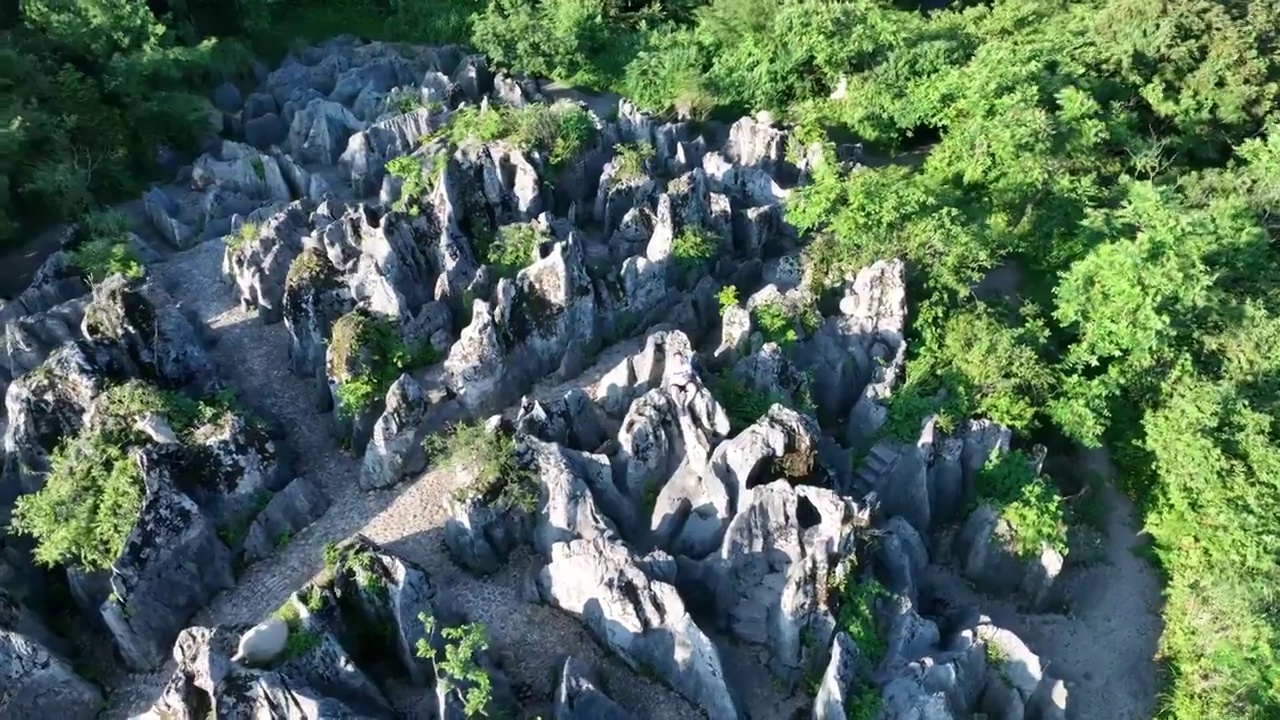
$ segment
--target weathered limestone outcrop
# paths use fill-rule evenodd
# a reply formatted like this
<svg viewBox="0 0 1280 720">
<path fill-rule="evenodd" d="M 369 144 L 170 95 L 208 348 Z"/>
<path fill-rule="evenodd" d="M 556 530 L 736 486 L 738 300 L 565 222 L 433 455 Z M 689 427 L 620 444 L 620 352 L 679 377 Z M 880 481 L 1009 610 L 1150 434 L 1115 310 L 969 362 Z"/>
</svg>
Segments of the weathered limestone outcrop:
<svg viewBox="0 0 1280 720">
<path fill-rule="evenodd" d="M 56 717 L 71 720 L 90 720 L 97 717 L 102 707 L 103 697 L 99 689 L 78 675 L 58 650 L 65 644 L 52 634 L 36 616 L 0 589 L 0 716 L 17 720 L 37 720 L 41 718 Z"/>
<path fill-rule="evenodd" d="M 735 720 L 740 717 L 728 690 L 717 650 L 688 613 L 675 587 L 648 577 L 632 554 L 623 546 L 604 537 L 555 543 L 550 549 L 550 561 L 538 576 L 538 588 L 544 601 L 580 617 L 598 640 L 634 668 L 643 668 L 671 686 L 705 712 L 713 720 Z"/>
</svg>

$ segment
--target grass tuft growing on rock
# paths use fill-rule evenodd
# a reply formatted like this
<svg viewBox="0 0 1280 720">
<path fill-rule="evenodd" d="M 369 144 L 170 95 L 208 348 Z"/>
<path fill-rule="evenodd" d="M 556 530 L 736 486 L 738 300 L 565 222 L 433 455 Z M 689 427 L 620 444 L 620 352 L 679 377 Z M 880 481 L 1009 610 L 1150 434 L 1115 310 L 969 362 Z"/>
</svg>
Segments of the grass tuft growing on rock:
<svg viewBox="0 0 1280 720">
<path fill-rule="evenodd" d="M 655 153 L 653 146 L 646 142 L 636 144 L 621 144 L 614 146 L 617 154 L 615 159 L 616 167 L 615 177 L 620 181 L 637 181 L 644 178 L 649 164 Z"/>
<path fill-rule="evenodd" d="M 455 491 L 455 500 L 462 501 L 477 498 L 504 508 L 533 512 L 537 509 L 539 494 L 535 472 L 518 463 L 514 437 L 502 431 L 490 432 L 479 422 L 458 424 L 447 434 L 429 436 L 424 442 L 424 447 L 433 464 L 443 465 L 472 478 L 471 482 Z"/>
<path fill-rule="evenodd" d="M 260 227 L 259 223 L 255 222 L 245 222 L 240 225 L 237 231 L 228 236 L 225 241 L 228 247 L 234 251 L 239 251 L 248 247 L 257 240 Z"/>
<path fill-rule="evenodd" d="M 453 147 L 470 141 L 489 142 L 505 140 L 522 149 L 541 153 L 553 168 L 561 168 L 572 162 L 596 138 L 597 130 L 588 111 L 580 105 L 568 102 L 558 102 L 551 104 L 532 104 L 516 108 L 480 108 L 469 106 L 456 111 L 446 126 L 428 140 L 443 136 Z"/>
<path fill-rule="evenodd" d="M 320 635 L 306 628 L 302 620 L 300 611 L 291 598 L 275 612 L 275 617 L 283 621 L 288 627 L 288 636 L 285 647 L 275 660 L 277 665 L 285 663 L 291 660 L 305 655 L 320 644 L 322 639 Z"/>
</svg>

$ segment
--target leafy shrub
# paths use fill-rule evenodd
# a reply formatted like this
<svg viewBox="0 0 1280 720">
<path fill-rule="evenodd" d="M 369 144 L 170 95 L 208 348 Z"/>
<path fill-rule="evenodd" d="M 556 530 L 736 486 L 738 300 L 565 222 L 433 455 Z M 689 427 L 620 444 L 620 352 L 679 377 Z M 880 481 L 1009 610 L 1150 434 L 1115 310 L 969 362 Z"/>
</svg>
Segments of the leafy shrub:
<svg viewBox="0 0 1280 720">
<path fill-rule="evenodd" d="M 760 331 L 766 343 L 772 342 L 784 347 L 788 346 L 801 339 L 803 333 L 811 333 L 817 329 L 821 322 L 821 316 L 814 307 L 799 307 L 779 301 L 758 304 L 753 311 L 754 324 Z"/>
<path fill-rule="evenodd" d="M 358 309 L 341 317 L 334 324 L 330 345 L 332 354 L 329 364 L 329 373 L 337 382 L 338 411 L 343 415 L 354 416 L 382 398 L 402 373 L 411 368 L 414 362 L 429 359 L 426 355 L 411 353 L 401 338 L 394 320 L 372 316 Z"/>
<path fill-rule="evenodd" d="M 718 304 L 722 316 L 730 307 L 738 306 L 738 290 L 736 286 L 730 285 L 726 285 L 720 289 L 717 296 Z"/>
<path fill-rule="evenodd" d="M 103 434 L 93 433 L 71 438 L 59 444 L 50 457 L 50 470 L 40 491 L 19 497 L 13 512 L 10 530 L 36 539 L 35 560 L 44 566 L 71 565 L 91 570 L 107 570 L 118 557 L 138 517 L 144 493 L 141 469 L 126 447 L 120 447 Z"/>
<path fill-rule="evenodd" d="M 70 565 L 92 570 L 106 569 L 117 559 L 136 522 L 145 495 L 141 470 L 132 450 L 149 439 L 135 427 L 138 420 L 149 413 L 161 414 L 181 437 L 231 411 L 234 397 L 221 396 L 197 400 L 178 393 L 161 390 L 138 379 L 110 387 L 96 400 L 93 423 L 78 434 L 61 440 L 50 457 L 50 470 L 40 491 L 18 498 L 10 529 L 36 539 L 35 559 L 45 566 Z"/>
<path fill-rule="evenodd" d="M 398 179 L 402 182 L 400 195 L 393 206 L 397 211 L 406 212 L 412 217 L 416 217 L 420 213 L 419 202 L 427 190 L 427 184 L 423 176 L 423 162 L 421 158 L 407 155 L 391 159 L 386 164 L 386 170 L 389 175 Z"/>
<path fill-rule="evenodd" d="M 91 283 L 97 283 L 115 274 L 121 274 L 130 279 L 135 279 L 144 275 L 144 268 L 127 241 L 128 221 L 124 216 L 113 211 L 90 213 L 82 219 L 76 231 L 76 244 L 70 253 L 70 260 Z"/>
<path fill-rule="evenodd" d="M 463 713 L 468 719 L 488 715 L 487 709 L 492 697 L 492 679 L 476 659 L 477 654 L 485 652 L 488 648 L 483 625 L 471 623 L 456 627 L 439 628 L 435 618 L 425 613 L 420 613 L 418 619 L 423 624 L 426 637 L 418 639 L 415 650 L 417 656 L 431 660 L 436 672 L 437 682 L 441 684 L 445 692 L 455 692 L 463 704 Z M 445 643 L 444 658 L 440 658 L 429 640 L 438 630 Z"/>
<path fill-rule="evenodd" d="M 672 246 L 672 256 L 680 267 L 686 270 L 694 269 L 705 265 L 716 257 L 719 247 L 719 241 L 715 236 L 699 227 L 688 224 L 674 239 Z"/>
<path fill-rule="evenodd" d="M 536 226 L 529 224 L 513 224 L 501 227 L 490 242 L 481 245 L 480 249 L 485 260 L 493 269 L 497 277 L 513 278 L 522 269 L 530 265 L 537 257 L 538 249 L 547 238 Z"/>
<path fill-rule="evenodd" d="M 736 434 L 753 424 L 766 414 L 775 403 L 794 408 L 802 412 L 812 412 L 812 404 L 807 395 L 807 388 L 803 388 L 800 394 L 805 397 L 790 398 L 780 390 L 768 393 L 759 392 L 733 375 L 728 369 L 709 378 L 709 388 L 717 402 L 724 408 L 729 418 L 732 432 Z"/>
<path fill-rule="evenodd" d="M 1063 502 L 1056 489 L 1045 479 L 1035 474 L 1027 457 L 1022 452 L 1014 451 L 991 459 L 979 474 L 976 485 L 979 502 L 992 505 L 1009 524 L 1015 533 L 1015 547 L 1022 556 L 1037 556 L 1043 545 L 1048 545 L 1063 553 L 1067 552 L 1066 529 Z"/>
<path fill-rule="evenodd" d="M 876 624 L 873 606 L 876 601 L 890 596 L 889 592 L 875 580 L 869 578 L 861 582 L 856 582 L 847 575 L 835 585 L 838 606 L 836 616 L 838 628 L 848 634 L 863 655 L 874 665 L 880 662 L 887 651 L 887 644 Z"/>
<path fill-rule="evenodd" d="M 433 462 L 450 468 L 471 478 L 471 482 L 457 490 L 455 496 L 460 501 L 477 498 L 504 508 L 518 509 L 527 512 L 536 512 L 539 496 L 537 479 L 533 471 L 520 465 L 517 459 L 515 442 L 512 436 L 501 431 L 489 433 L 482 424 L 477 422 L 457 424 L 448 434 L 430 436 L 423 441 L 426 452 Z"/>
<path fill-rule="evenodd" d="M 564 166 L 576 158 L 596 137 L 596 129 L 587 110 L 574 102 L 559 102 L 551 104 L 536 103 L 516 108 L 492 108 L 483 109 L 467 106 L 455 112 L 446 126 L 425 141 L 443 137 L 453 146 L 470 141 L 489 142 L 505 140 L 523 149 L 536 151 L 544 155 L 553 168 Z"/>
</svg>

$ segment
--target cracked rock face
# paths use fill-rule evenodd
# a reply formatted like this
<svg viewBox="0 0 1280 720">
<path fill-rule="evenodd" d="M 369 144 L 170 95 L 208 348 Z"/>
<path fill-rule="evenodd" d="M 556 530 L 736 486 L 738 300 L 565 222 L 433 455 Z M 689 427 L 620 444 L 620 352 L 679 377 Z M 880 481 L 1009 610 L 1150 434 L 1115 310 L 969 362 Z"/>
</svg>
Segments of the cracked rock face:
<svg viewBox="0 0 1280 720">
<path fill-rule="evenodd" d="M 99 689 L 79 676 L 62 656 L 49 646 L 61 644 L 32 613 L 0 590 L 0 715 L 17 720 L 35 720 L 39 718 L 56 717 L 72 720 L 90 720 L 98 716 L 103 704 L 103 697 Z"/>
<path fill-rule="evenodd" d="M 555 543 L 550 550 L 550 561 L 538 576 L 538 586 L 544 600 L 579 617 L 598 640 L 633 667 L 644 667 L 705 711 L 712 720 L 736 720 L 739 716 L 724 680 L 724 673 L 717 650 L 687 612 L 683 602 L 673 586 L 649 578 L 625 547 L 604 538 Z"/>
</svg>

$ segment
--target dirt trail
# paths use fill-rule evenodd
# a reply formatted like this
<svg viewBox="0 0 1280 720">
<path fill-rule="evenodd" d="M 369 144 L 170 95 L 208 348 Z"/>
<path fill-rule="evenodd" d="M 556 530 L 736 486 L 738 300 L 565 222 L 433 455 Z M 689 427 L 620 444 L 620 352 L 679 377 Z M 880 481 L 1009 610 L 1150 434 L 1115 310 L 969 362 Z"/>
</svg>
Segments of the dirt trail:
<svg viewBox="0 0 1280 720">
<path fill-rule="evenodd" d="M 1158 670 L 1155 657 L 1161 632 L 1162 585 L 1157 571 L 1139 554 L 1145 540 L 1138 529 L 1140 522 L 1130 501 L 1109 485 L 1115 475 L 1104 453 L 1096 450 L 1079 459 L 1080 466 L 1106 479 L 1101 500 L 1105 507 L 1101 547 L 1090 561 L 1068 565 L 1059 581 L 1064 612 L 1025 613 L 1012 598 L 993 598 L 977 592 L 950 571 L 936 568 L 931 580 L 958 600 L 977 607 L 998 625 L 1016 633 L 1042 660 L 1048 674 L 1065 681 L 1069 690 L 1069 717 L 1073 720 L 1151 720 L 1158 690 Z"/>
</svg>

